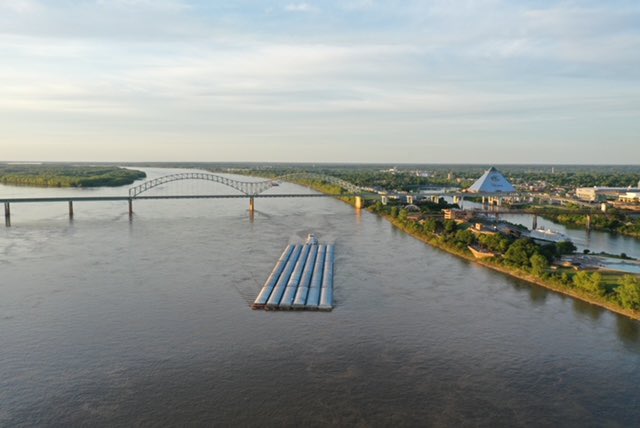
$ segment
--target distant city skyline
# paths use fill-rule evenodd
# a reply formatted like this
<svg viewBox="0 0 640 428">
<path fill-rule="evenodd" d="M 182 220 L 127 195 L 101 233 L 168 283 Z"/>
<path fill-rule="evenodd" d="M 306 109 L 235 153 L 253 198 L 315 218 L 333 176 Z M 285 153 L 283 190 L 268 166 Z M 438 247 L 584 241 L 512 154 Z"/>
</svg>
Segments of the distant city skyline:
<svg viewBox="0 0 640 428">
<path fill-rule="evenodd" d="M 82 161 L 323 162 L 523 164 L 637 164 L 640 157 L 640 6 L 636 1 L 386 1 L 363 0 L 327 1 L 219 2 L 168 0 L 88 0 L 82 1 L 0 0 L 0 161 Z"/>
</svg>

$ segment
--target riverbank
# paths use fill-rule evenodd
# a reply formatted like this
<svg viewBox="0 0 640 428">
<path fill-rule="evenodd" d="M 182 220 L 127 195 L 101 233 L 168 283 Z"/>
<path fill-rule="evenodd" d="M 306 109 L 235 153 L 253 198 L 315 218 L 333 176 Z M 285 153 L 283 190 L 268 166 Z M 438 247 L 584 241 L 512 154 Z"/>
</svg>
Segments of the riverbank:
<svg viewBox="0 0 640 428">
<path fill-rule="evenodd" d="M 431 246 L 466 260 L 521 280 L 529 282 L 548 289 L 603 308 L 636 320 L 640 320 L 640 311 L 633 310 L 622 308 L 604 298 L 600 299 L 594 296 L 584 293 L 577 289 L 573 289 L 535 276 L 525 271 L 519 269 L 498 264 L 489 260 L 479 260 L 470 255 L 443 244 L 434 239 L 413 231 L 399 221 L 387 215 L 377 214 L 387 220 L 395 227 L 401 230 L 415 238 Z"/>
<path fill-rule="evenodd" d="M 476 259 L 471 253 L 445 242 L 437 234 L 427 234 L 423 231 L 418 231 L 408 225 L 417 223 L 404 221 L 385 213 L 371 212 L 387 220 L 395 227 L 415 238 L 431 246 L 468 261 L 513 277 L 545 288 L 550 290 L 608 310 L 635 320 L 640 320 L 640 310 L 629 309 L 621 307 L 617 302 L 613 302 L 605 297 L 586 292 L 562 283 L 557 279 L 553 278 L 545 279 L 519 268 L 505 265 L 494 259 Z M 305 180 L 304 183 L 299 183 L 320 192 L 333 194 L 338 192 L 332 192 L 324 185 Z M 350 198 L 338 197 L 344 202 L 355 207 L 355 202 Z M 618 279 L 618 273 L 611 276 Z M 604 277 L 609 273 L 602 272 Z M 330 190 L 335 190 L 332 185 Z"/>
</svg>

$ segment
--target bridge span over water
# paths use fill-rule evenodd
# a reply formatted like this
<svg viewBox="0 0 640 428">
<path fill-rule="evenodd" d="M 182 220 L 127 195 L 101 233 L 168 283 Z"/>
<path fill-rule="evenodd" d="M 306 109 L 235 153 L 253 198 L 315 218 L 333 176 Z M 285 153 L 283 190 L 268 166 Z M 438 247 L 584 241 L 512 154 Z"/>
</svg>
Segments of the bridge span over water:
<svg viewBox="0 0 640 428">
<path fill-rule="evenodd" d="M 130 188 L 127 195 L 103 196 L 74 196 L 54 197 L 8 198 L 0 199 L 0 203 L 4 203 L 5 213 L 5 225 L 10 226 L 11 210 L 11 204 L 20 203 L 54 203 L 67 202 L 70 218 L 74 215 L 74 202 L 94 202 L 127 201 L 129 214 L 133 216 L 133 204 L 135 200 L 201 199 L 222 199 L 245 198 L 249 199 L 249 212 L 255 212 L 255 198 L 311 198 L 320 197 L 355 198 L 355 208 L 363 208 L 365 199 L 380 199 L 381 195 L 366 190 L 354 184 L 336 177 L 311 173 L 296 173 L 277 177 L 273 179 L 259 179 L 251 181 L 243 181 L 218 174 L 198 172 L 186 172 L 168 175 L 145 181 Z M 194 194 L 150 195 L 145 193 L 151 190 L 170 183 L 185 180 L 200 180 L 218 183 L 237 190 L 241 194 Z M 334 185 L 340 193 L 330 194 L 324 193 L 302 194 L 282 194 L 265 192 L 283 182 L 289 181 L 298 184 L 304 184 L 305 180 Z M 452 196 L 455 202 L 460 202 L 463 198 L 471 196 L 478 197 L 500 199 L 506 195 L 502 194 L 451 192 L 444 191 L 430 194 L 434 199 L 443 196 Z"/>
<path fill-rule="evenodd" d="M 306 198 L 329 197 L 347 197 L 356 198 L 356 206 L 360 208 L 364 206 L 364 198 L 377 198 L 378 195 L 366 192 L 358 186 L 335 177 L 323 175 L 306 173 L 291 174 L 267 180 L 245 181 L 236 180 L 225 176 L 211 173 L 189 172 L 169 175 L 146 181 L 130 188 L 127 195 L 101 196 L 72 196 L 50 197 L 16 198 L 8 198 L 0 199 L 0 203 L 4 203 L 5 213 L 5 225 L 10 227 L 11 209 L 11 204 L 18 203 L 68 203 L 69 215 L 71 219 L 74 214 L 74 202 L 103 202 L 124 201 L 128 202 L 129 215 L 133 215 L 133 200 L 201 199 L 230 199 L 245 198 L 249 199 L 249 209 L 252 213 L 255 209 L 255 198 Z M 219 183 L 239 191 L 242 194 L 194 194 L 154 195 L 142 194 L 148 191 L 166 184 L 185 180 L 201 180 Z M 341 193 L 332 194 L 320 193 L 305 194 L 281 193 L 263 193 L 268 190 L 279 185 L 279 182 L 300 180 L 303 179 L 318 181 L 338 186 Z"/>
</svg>

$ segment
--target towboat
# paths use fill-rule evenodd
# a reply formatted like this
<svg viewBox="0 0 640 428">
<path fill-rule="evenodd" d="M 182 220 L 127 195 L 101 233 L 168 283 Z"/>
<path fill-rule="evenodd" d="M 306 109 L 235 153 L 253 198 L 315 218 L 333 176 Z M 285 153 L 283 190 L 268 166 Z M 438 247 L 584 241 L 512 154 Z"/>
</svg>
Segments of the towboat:
<svg viewBox="0 0 640 428">
<path fill-rule="evenodd" d="M 306 244 L 311 245 L 318 245 L 318 241 L 316 237 L 313 233 L 312 233 L 308 235 L 306 242 Z"/>
</svg>

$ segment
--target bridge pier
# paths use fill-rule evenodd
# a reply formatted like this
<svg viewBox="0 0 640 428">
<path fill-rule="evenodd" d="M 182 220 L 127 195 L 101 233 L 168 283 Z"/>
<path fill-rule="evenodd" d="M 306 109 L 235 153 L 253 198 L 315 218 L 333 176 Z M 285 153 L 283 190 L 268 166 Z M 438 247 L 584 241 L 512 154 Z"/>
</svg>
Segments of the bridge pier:
<svg viewBox="0 0 640 428">
<path fill-rule="evenodd" d="M 68 205 L 69 218 L 72 219 L 74 215 L 73 202 L 74 201 L 70 201 L 69 200 Z"/>
<path fill-rule="evenodd" d="M 364 202 L 364 198 L 361 196 L 355 196 L 355 207 L 356 209 L 360 209 L 364 208 L 365 203 Z"/>
<path fill-rule="evenodd" d="M 129 198 L 128 201 L 128 207 L 129 215 L 132 216 L 133 214 L 133 202 L 132 198 Z"/>
<path fill-rule="evenodd" d="M 10 204 L 9 202 L 5 202 L 4 204 L 5 212 L 5 226 L 8 227 L 10 226 Z"/>
<path fill-rule="evenodd" d="M 538 223 L 537 225 L 538 218 L 537 214 L 535 214 L 533 215 L 532 226 L 532 230 L 534 230 L 538 228 Z"/>
<path fill-rule="evenodd" d="M 587 214 L 586 219 L 586 229 L 588 230 L 592 229 L 591 228 L 592 217 L 591 214 Z"/>
<path fill-rule="evenodd" d="M 249 209 L 250 213 L 254 213 L 255 209 L 255 200 L 253 196 L 252 195 L 249 199 Z"/>
</svg>

